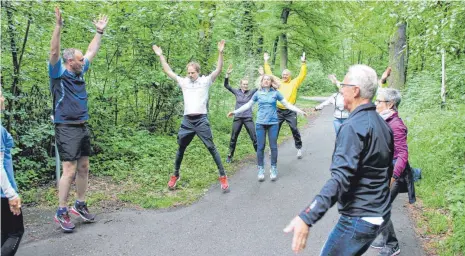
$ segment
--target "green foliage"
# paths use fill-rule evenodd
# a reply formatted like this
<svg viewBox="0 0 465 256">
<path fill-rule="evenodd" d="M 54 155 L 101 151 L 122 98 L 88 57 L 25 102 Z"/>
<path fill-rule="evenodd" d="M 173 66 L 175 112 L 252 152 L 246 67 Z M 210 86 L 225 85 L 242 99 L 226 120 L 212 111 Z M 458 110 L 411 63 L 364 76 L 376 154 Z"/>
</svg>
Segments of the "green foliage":
<svg viewBox="0 0 465 256">
<path fill-rule="evenodd" d="M 176 147 L 176 134 L 183 111 L 181 90 L 163 72 L 158 59 L 150 47 L 154 44 L 160 45 L 174 72 L 183 77 L 188 60 L 201 63 L 201 74 L 208 74 L 217 66 L 217 41 L 226 38 L 225 65 L 234 64 L 231 84 L 236 87 L 240 78 L 247 77 L 252 87 L 257 75 L 256 69 L 263 64 L 263 52 L 268 51 L 276 61 L 272 67 L 276 75 L 280 73 L 280 57 L 284 49 L 282 40 L 275 41 L 283 33 L 287 35 L 288 68 L 295 73 L 299 70 L 302 51 L 307 53 L 309 73 L 300 90 L 301 95 L 328 94 L 336 90 L 326 77 L 333 72 L 341 81 L 349 65 L 357 63 L 369 64 L 380 74 L 388 64 L 388 46 L 398 23 L 407 22 L 408 81 L 404 92 L 401 113 L 409 128 L 410 162 L 423 169 L 425 176 L 418 186 L 418 193 L 428 207 L 445 210 L 450 216 L 450 225 L 435 213 L 428 213 L 427 218 L 434 219 L 433 233 L 444 233 L 446 227 L 452 229 L 452 235 L 441 245 L 446 256 L 465 251 L 464 203 L 465 193 L 464 133 L 465 67 L 465 5 L 459 1 L 425 1 L 365 2 L 309 1 L 251 2 L 222 1 L 216 2 L 80 1 L 61 3 L 65 23 L 61 38 L 61 49 L 72 47 L 85 51 L 95 32 L 92 21 L 99 12 L 110 15 L 110 22 L 103 38 L 101 48 L 85 77 L 89 96 L 90 125 L 93 133 L 93 149 L 96 154 L 91 160 L 92 174 L 107 176 L 122 184 L 119 199 L 154 208 L 192 202 L 217 178 L 217 170 L 208 152 L 197 138 L 188 149 L 182 167 L 183 179 L 177 192 L 166 191 L 166 182 L 172 171 Z M 1 122 L 15 138 L 14 161 L 16 176 L 25 202 L 56 201 L 56 190 L 38 188 L 54 179 L 54 147 L 53 128 L 49 117 L 52 109 L 46 63 L 54 21 L 54 2 L 41 1 L 29 2 L 1 1 L 1 84 L 8 105 Z M 220 76 L 210 90 L 209 114 L 215 141 L 221 155 L 226 156 L 232 122 L 224 116 L 235 106 L 233 96 L 222 87 Z M 446 52 L 447 70 L 447 103 L 441 108 L 441 50 Z M 236 160 L 253 153 L 247 133 L 242 131 L 236 152 Z M 108 198 L 98 192 L 89 196 L 91 203 Z M 290 10 L 286 25 L 280 18 L 284 10 Z M 289 129 L 283 128 L 281 135 L 289 134 Z M 233 166 L 226 164 L 226 170 L 232 171 Z M 311 103 L 299 101 L 303 106 Z"/>
<path fill-rule="evenodd" d="M 423 178 L 416 186 L 417 194 L 422 200 L 427 208 L 440 210 L 445 209 L 451 215 L 437 214 L 433 210 L 424 212 L 429 229 L 434 234 L 444 233 L 448 230 L 452 229 L 452 234 L 441 247 L 440 251 L 444 251 L 446 256 L 449 251 L 450 255 L 465 250 L 465 229 L 464 222 L 465 174 L 465 122 L 465 106 L 460 98 L 450 98 L 445 108 L 441 110 L 439 97 L 440 85 L 440 77 L 434 72 L 420 72 L 410 79 L 403 97 L 404 101 L 401 105 L 400 113 L 409 129 L 409 158 L 412 166 L 422 168 Z M 447 225 L 446 216 L 450 216 L 452 223 Z M 451 80 L 451 87 L 457 86 Z M 451 70 L 458 68 L 451 65 Z M 456 95 L 455 91 L 449 95 Z"/>
</svg>

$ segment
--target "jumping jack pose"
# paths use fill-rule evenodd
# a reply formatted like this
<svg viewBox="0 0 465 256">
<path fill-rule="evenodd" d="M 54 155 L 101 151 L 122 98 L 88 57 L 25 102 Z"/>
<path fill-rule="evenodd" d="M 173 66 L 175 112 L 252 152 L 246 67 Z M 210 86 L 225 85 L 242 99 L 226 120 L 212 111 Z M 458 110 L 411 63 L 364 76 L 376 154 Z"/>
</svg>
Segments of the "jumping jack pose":
<svg viewBox="0 0 465 256">
<path fill-rule="evenodd" d="M 162 53 L 162 49 L 158 45 L 153 45 L 153 49 L 156 55 L 158 55 L 164 71 L 170 78 L 177 82 L 183 93 L 184 107 L 184 116 L 177 137 L 179 147 L 177 151 L 175 163 L 174 173 L 171 177 L 168 183 L 169 189 L 174 189 L 177 183 L 180 179 L 180 166 L 186 149 L 196 134 L 200 138 L 211 154 L 217 166 L 219 173 L 219 179 L 223 192 L 229 192 L 229 186 L 226 174 L 218 151 L 215 146 L 212 133 L 207 115 L 207 106 L 209 89 L 221 71 L 223 66 L 223 52 L 225 44 L 224 39 L 218 43 L 219 56 L 216 69 L 210 75 L 199 77 L 200 67 L 199 63 L 191 62 L 187 64 L 188 77 L 180 77 L 173 72 Z"/>
<path fill-rule="evenodd" d="M 98 52 L 103 34 L 108 22 L 107 16 L 102 15 L 94 22 L 96 33 L 84 56 L 80 50 L 73 48 L 63 50 L 63 57 L 60 57 L 60 34 L 63 24 L 62 17 L 58 6 L 55 10 L 56 25 L 52 35 L 50 56 L 48 68 L 50 79 L 50 87 L 53 97 L 53 107 L 56 141 L 63 168 L 63 174 L 59 182 L 59 207 L 54 217 L 55 220 L 65 232 L 72 232 L 76 226 L 71 222 L 68 212 L 67 203 L 71 183 L 75 180 L 77 193 L 77 199 L 70 211 L 86 221 L 93 221 L 95 216 L 89 213 L 85 200 L 85 194 L 88 186 L 89 158 L 91 150 L 90 139 L 90 133 L 86 123 L 89 118 L 88 112 L 86 84 L 83 78 L 84 73 L 88 70 L 91 62 Z"/>
<path fill-rule="evenodd" d="M 229 149 L 229 153 L 226 160 L 227 164 L 231 162 L 234 155 L 237 140 L 243 125 L 245 127 L 253 144 L 256 153 L 257 150 L 257 142 L 255 129 L 252 114 L 252 109 L 248 109 L 242 113 L 235 115 L 233 122 Z M 258 89 L 249 90 L 248 79 L 244 78 L 240 80 L 240 88 L 238 89 L 232 88 L 229 84 L 229 76 L 233 70 L 231 65 L 230 65 L 225 76 L 224 87 L 234 94 L 236 98 L 236 104 L 235 109 L 237 109 L 248 102 L 249 102 L 252 97 Z"/>
<path fill-rule="evenodd" d="M 255 93 L 250 101 L 234 111 L 228 113 L 228 117 L 241 113 L 251 108 L 254 103 L 258 102 L 258 110 L 256 123 L 257 145 L 258 181 L 265 181 L 264 160 L 264 154 L 266 133 L 268 133 L 268 138 L 271 150 L 271 162 L 270 179 L 274 182 L 277 178 L 278 173 L 277 166 L 277 158 L 278 154 L 277 143 L 279 125 L 279 121 L 277 111 L 277 101 L 280 101 L 287 109 L 307 116 L 306 113 L 288 102 L 281 93 L 277 90 L 279 87 L 279 83 L 275 77 L 262 74 L 259 84 L 259 90 Z"/>
<path fill-rule="evenodd" d="M 306 63 L 305 52 L 301 57 L 301 67 L 300 72 L 297 78 L 291 80 L 291 73 L 288 69 L 282 70 L 282 77 L 280 83 L 281 85 L 278 90 L 291 105 L 296 103 L 298 89 L 303 82 L 307 74 L 307 67 Z M 284 120 L 288 124 L 291 130 L 295 142 L 295 146 L 297 150 L 297 158 L 300 159 L 302 158 L 302 142 L 300 133 L 297 126 L 297 116 L 295 112 L 291 110 L 286 108 L 283 104 L 278 103 L 278 109 L 277 113 L 279 122 L 278 135 Z M 269 57 L 268 53 L 264 53 L 264 69 L 266 74 L 272 75 L 271 69 L 268 63 Z"/>
<path fill-rule="evenodd" d="M 339 80 L 338 82 L 335 75 L 329 75 L 328 78 L 330 79 L 333 84 L 337 85 L 337 88 L 338 92 L 331 95 L 329 98 L 322 103 L 315 107 L 315 110 L 321 110 L 326 106 L 330 104 L 334 104 L 334 108 L 333 117 L 334 117 L 333 124 L 336 136 L 343 122 L 348 118 L 349 114 L 349 113 L 344 107 L 344 99 L 341 92 L 339 92 L 341 88 Z"/>
</svg>

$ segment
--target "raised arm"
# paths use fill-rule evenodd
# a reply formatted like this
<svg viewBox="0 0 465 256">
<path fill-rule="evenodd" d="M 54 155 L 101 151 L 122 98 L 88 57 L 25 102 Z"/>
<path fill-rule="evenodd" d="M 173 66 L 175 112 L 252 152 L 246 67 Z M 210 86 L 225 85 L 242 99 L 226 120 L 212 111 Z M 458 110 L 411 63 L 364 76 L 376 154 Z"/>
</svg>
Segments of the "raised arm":
<svg viewBox="0 0 465 256">
<path fill-rule="evenodd" d="M 88 59 L 90 63 L 92 60 L 96 55 L 100 47 L 102 37 L 105 29 L 108 23 L 108 17 L 105 15 L 99 15 L 99 19 L 98 20 L 94 20 L 93 22 L 96 27 L 96 33 L 93 39 L 89 45 L 84 57 Z"/>
<path fill-rule="evenodd" d="M 229 84 L 229 76 L 233 69 L 232 68 L 232 64 L 230 64 L 226 73 L 224 83 L 224 87 L 230 91 L 231 93 L 236 94 L 234 90 Z"/>
<path fill-rule="evenodd" d="M 330 74 L 329 76 L 328 74 L 328 79 L 340 89 L 341 88 L 340 81 L 338 81 L 335 74 Z"/>
<path fill-rule="evenodd" d="M 297 88 L 299 88 L 303 82 L 307 74 L 307 69 L 305 53 L 304 51 L 303 54 L 301 57 L 301 68 L 298 77 L 297 77 L 293 80 L 296 80 L 296 84 Z"/>
<path fill-rule="evenodd" d="M 158 46 L 157 45 L 153 45 L 153 50 L 155 53 L 155 54 L 159 56 L 161 64 L 162 64 L 163 71 L 172 79 L 176 81 L 177 80 L 177 76 L 172 70 L 166 60 L 162 53 L 162 49 Z"/>
<path fill-rule="evenodd" d="M 273 75 L 270 67 L 268 63 L 269 58 L 270 58 L 269 54 L 265 52 L 264 55 L 264 68 L 265 74 L 272 75 Z"/>
<path fill-rule="evenodd" d="M 218 42 L 218 49 L 219 53 L 217 65 L 216 69 L 211 73 L 211 77 L 212 83 L 216 80 L 217 77 L 221 72 L 223 65 L 223 53 L 225 45 L 225 40 L 220 40 L 222 41 Z"/>
<path fill-rule="evenodd" d="M 51 44 L 51 48 L 49 61 L 52 66 L 56 64 L 58 61 L 60 57 L 60 35 L 61 29 L 63 25 L 63 21 L 61 15 L 59 7 L 55 7 L 56 24 L 52 35 Z"/>
<path fill-rule="evenodd" d="M 379 87 L 383 88 L 387 88 L 388 87 L 387 78 L 390 76 L 391 72 L 391 67 L 388 67 L 384 72 L 382 75 L 382 76 L 379 82 Z"/>
</svg>

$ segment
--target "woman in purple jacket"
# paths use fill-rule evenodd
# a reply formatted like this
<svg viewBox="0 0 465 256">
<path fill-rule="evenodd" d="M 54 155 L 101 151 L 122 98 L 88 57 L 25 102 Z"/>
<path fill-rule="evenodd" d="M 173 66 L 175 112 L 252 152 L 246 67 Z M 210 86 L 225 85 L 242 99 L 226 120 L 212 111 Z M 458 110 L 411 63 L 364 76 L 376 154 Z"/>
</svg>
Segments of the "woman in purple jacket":
<svg viewBox="0 0 465 256">
<path fill-rule="evenodd" d="M 377 111 L 390 127 L 394 136 L 394 157 L 393 155 L 394 169 L 390 184 L 391 196 L 391 204 L 396 197 L 398 193 L 407 192 L 409 193 L 409 202 L 414 203 L 415 199 L 412 176 L 408 162 L 407 129 L 401 118 L 399 118 L 397 109 L 401 101 L 401 95 L 398 90 L 391 88 L 378 88 L 377 98 L 375 102 Z M 399 246 L 393 226 L 391 221 L 385 229 L 372 244 L 372 247 L 381 249 L 378 255 L 398 255 L 400 252 Z"/>
</svg>

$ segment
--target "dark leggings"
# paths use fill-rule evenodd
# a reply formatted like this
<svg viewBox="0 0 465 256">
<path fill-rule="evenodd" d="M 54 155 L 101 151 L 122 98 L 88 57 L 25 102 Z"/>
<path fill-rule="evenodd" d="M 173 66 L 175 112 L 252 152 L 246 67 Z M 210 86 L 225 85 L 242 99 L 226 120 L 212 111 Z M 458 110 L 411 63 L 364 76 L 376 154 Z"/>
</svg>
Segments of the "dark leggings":
<svg viewBox="0 0 465 256">
<path fill-rule="evenodd" d="M 233 122 L 229 150 L 229 156 L 233 158 L 235 150 L 237 139 L 243 126 L 245 127 L 253 144 L 255 151 L 257 151 L 257 142 L 255 129 L 255 125 L 252 118 L 250 117 L 235 117 Z"/>
<path fill-rule="evenodd" d="M 24 229 L 23 218 L 22 213 L 17 216 L 12 213 L 9 208 L 8 199 L 3 197 L 1 200 L 1 256 L 10 256 L 15 255 L 20 243 L 22 237 L 24 233 Z"/>
<path fill-rule="evenodd" d="M 186 114 L 183 119 L 181 126 L 178 132 L 178 150 L 176 154 L 175 167 L 174 175 L 179 177 L 179 172 L 184 153 L 187 147 L 190 143 L 196 134 L 200 138 L 209 151 L 213 158 L 218 168 L 219 173 L 220 177 L 225 175 L 224 167 L 223 167 L 219 153 L 217 150 L 213 141 L 213 137 L 208 119 L 206 115 L 187 116 Z"/>
</svg>

